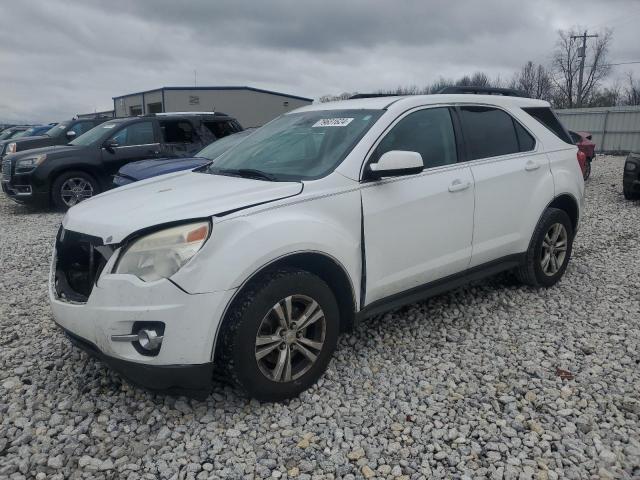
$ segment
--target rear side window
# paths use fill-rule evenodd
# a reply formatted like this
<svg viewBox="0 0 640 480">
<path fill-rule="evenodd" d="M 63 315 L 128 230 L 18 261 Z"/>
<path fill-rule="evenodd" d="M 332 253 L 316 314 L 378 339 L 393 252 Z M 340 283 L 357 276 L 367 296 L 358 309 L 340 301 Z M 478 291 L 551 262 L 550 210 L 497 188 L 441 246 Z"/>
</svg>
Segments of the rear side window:
<svg viewBox="0 0 640 480">
<path fill-rule="evenodd" d="M 501 110 L 489 107 L 479 106 L 467 106 L 459 108 L 464 132 L 464 137 L 468 147 L 470 160 L 486 158 L 516 153 L 520 151 L 520 147 L 513 120 L 510 116 Z"/>
<path fill-rule="evenodd" d="M 393 127 L 376 148 L 371 158 L 372 163 L 376 163 L 384 153 L 394 150 L 413 151 L 421 154 L 425 168 L 428 168 L 457 163 L 457 157 L 455 137 L 450 113 L 448 108 L 430 108 L 411 113 L 401 120 Z"/>
<path fill-rule="evenodd" d="M 516 132 L 519 145 L 519 151 L 524 152 L 533 150 L 535 147 L 535 140 L 525 129 L 519 122 L 512 118 Z"/>
<path fill-rule="evenodd" d="M 204 124 L 206 128 L 214 134 L 216 138 L 222 138 L 238 131 L 236 126 L 231 124 L 231 122 L 223 121 L 205 121 Z"/>
<path fill-rule="evenodd" d="M 551 109 L 547 107 L 531 107 L 529 108 L 523 108 L 524 111 L 533 117 L 563 141 L 570 144 L 573 144 L 572 140 L 565 129 Z"/>
<path fill-rule="evenodd" d="M 191 143 L 195 140 L 194 129 L 191 123 L 185 120 L 163 120 L 159 122 L 163 141 L 166 143 Z"/>
</svg>

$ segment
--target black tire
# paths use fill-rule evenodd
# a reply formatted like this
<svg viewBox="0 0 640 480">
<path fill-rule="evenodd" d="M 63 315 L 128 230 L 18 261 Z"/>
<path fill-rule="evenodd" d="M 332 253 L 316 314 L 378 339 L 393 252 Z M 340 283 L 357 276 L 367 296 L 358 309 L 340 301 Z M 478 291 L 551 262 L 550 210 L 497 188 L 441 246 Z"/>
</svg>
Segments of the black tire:
<svg viewBox="0 0 640 480">
<path fill-rule="evenodd" d="M 266 273 L 245 287 L 233 303 L 223 321 L 216 350 L 216 362 L 219 368 L 224 370 L 227 378 L 248 396 L 263 401 L 278 401 L 296 396 L 314 384 L 326 369 L 336 347 L 340 323 L 338 306 L 334 295 L 329 286 L 320 278 L 306 271 L 295 269 L 283 269 Z M 289 381 L 276 381 L 263 372 L 264 364 L 259 365 L 256 352 L 256 339 L 265 319 L 270 315 L 274 306 L 291 295 L 308 297 L 316 302 L 324 313 L 324 342 L 315 360 L 300 377 Z M 304 361 L 300 353 L 291 353 L 292 357 Z M 281 353 L 276 349 L 272 354 L 277 356 Z M 291 352 L 295 352 L 295 345 L 291 345 Z"/>
<path fill-rule="evenodd" d="M 70 201 L 64 199 L 68 198 L 63 194 L 62 190 L 65 183 L 74 179 L 85 182 L 91 190 L 91 195 L 84 197 L 76 203 L 91 197 L 100 193 L 100 188 L 99 184 L 93 176 L 81 171 L 69 171 L 61 174 L 56 178 L 52 184 L 51 195 L 51 199 L 54 206 L 58 209 L 63 210 L 67 210 L 72 206 Z M 83 191 L 88 193 L 88 189 L 84 190 Z"/>
<path fill-rule="evenodd" d="M 585 164 L 585 172 L 584 170 L 583 178 L 585 181 L 588 180 L 591 174 L 591 164 L 592 160 L 591 158 L 587 158 Z"/>
<path fill-rule="evenodd" d="M 524 263 L 517 269 L 516 273 L 519 280 L 525 284 L 536 287 L 550 287 L 556 284 L 563 275 L 570 259 L 574 237 L 573 225 L 567 213 L 563 210 L 552 208 L 548 208 L 544 212 L 538 222 L 532 236 L 529 247 L 525 255 Z M 552 274 L 546 273 L 543 269 L 543 245 L 545 237 L 556 224 L 560 224 L 564 227 L 566 234 L 566 249 L 564 257 L 557 271 Z"/>
<path fill-rule="evenodd" d="M 625 199 L 630 200 L 640 200 L 640 193 L 636 192 L 631 189 L 631 187 L 627 187 L 626 185 L 623 185 L 623 192 Z"/>
</svg>

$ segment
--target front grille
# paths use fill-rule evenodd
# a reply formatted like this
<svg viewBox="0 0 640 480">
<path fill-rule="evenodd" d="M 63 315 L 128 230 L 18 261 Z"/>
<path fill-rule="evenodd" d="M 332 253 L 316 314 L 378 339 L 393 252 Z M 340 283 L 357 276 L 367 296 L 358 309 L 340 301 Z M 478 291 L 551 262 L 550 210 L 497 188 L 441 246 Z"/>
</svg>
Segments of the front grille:
<svg viewBox="0 0 640 480">
<path fill-rule="evenodd" d="M 104 245 L 101 238 L 67 230 L 61 227 L 56 238 L 55 283 L 55 292 L 60 299 L 80 303 L 84 303 L 88 300 L 96 281 L 110 256 L 114 250 L 112 246 Z"/>
<path fill-rule="evenodd" d="M 11 179 L 11 161 L 6 159 L 2 162 L 2 180 L 6 181 L 10 181 Z"/>
</svg>

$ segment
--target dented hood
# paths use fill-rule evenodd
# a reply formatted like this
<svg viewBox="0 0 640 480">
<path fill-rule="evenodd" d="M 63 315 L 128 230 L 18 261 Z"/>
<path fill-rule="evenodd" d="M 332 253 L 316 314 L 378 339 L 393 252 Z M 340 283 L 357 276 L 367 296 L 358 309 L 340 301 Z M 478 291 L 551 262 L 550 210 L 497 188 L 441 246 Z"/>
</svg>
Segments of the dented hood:
<svg viewBox="0 0 640 480">
<path fill-rule="evenodd" d="M 135 183 L 100 194 L 71 208 L 62 222 L 65 229 L 100 237 L 107 244 L 118 243 L 131 234 L 142 229 L 171 222 L 209 217 L 244 208 L 297 195 L 303 190 L 302 182 L 274 182 L 193 172 L 189 171 L 165 175 Z"/>
</svg>

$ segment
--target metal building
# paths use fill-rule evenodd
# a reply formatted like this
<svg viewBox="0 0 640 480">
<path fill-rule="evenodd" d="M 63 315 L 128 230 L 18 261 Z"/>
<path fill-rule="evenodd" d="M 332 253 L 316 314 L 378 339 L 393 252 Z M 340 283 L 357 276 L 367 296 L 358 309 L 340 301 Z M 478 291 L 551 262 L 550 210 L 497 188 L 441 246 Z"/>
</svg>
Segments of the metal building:
<svg viewBox="0 0 640 480">
<path fill-rule="evenodd" d="M 150 113 L 173 112 L 214 111 L 223 112 L 236 118 L 244 128 L 257 127 L 288 111 L 311 104 L 313 99 L 266 90 L 243 86 L 233 86 L 229 87 L 162 87 L 157 89 L 134 93 L 113 98 L 115 117 L 142 115 Z"/>
<path fill-rule="evenodd" d="M 570 130 L 588 132 L 592 134 L 598 152 L 611 153 L 626 153 L 630 151 L 640 152 L 640 106 L 621 106 L 619 107 L 600 107 L 573 109 L 556 110 L 557 115 L 565 126 Z"/>
</svg>

